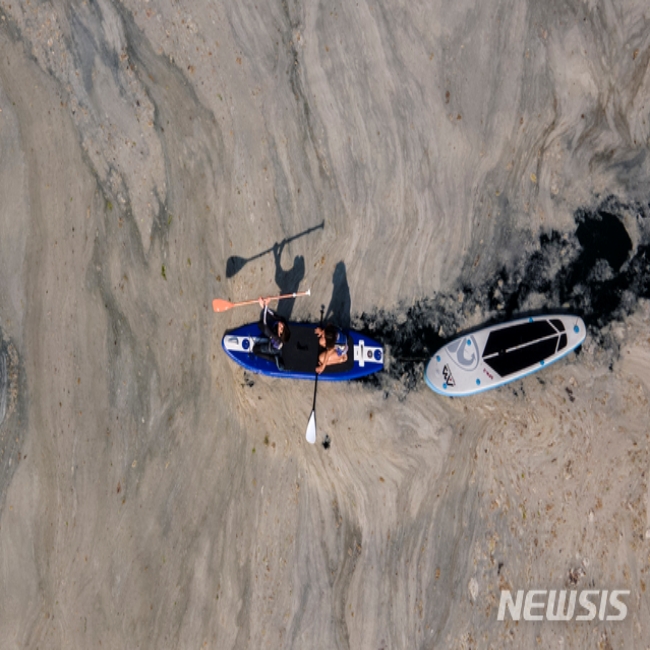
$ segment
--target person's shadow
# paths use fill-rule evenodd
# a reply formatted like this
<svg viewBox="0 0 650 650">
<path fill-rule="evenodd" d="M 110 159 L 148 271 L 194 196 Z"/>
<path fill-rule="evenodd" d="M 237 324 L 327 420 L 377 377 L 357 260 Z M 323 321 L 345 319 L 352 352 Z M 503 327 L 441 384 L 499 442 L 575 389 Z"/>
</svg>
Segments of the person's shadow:
<svg viewBox="0 0 650 650">
<path fill-rule="evenodd" d="M 273 251 L 275 266 L 275 281 L 280 290 L 280 294 L 288 294 L 298 292 L 300 285 L 305 275 L 305 264 L 303 256 L 295 256 L 292 268 L 288 270 L 283 270 L 281 262 L 282 252 L 285 244 L 282 242 L 273 246 Z M 295 303 L 295 298 L 290 298 L 285 300 L 279 301 L 276 311 L 279 315 L 289 320 Z"/>
<path fill-rule="evenodd" d="M 333 284 L 333 290 L 331 299 L 325 315 L 325 323 L 330 322 L 344 329 L 349 329 L 351 321 L 351 297 L 347 278 L 345 262 L 340 261 L 336 266 L 334 271 L 332 280 Z"/>
</svg>

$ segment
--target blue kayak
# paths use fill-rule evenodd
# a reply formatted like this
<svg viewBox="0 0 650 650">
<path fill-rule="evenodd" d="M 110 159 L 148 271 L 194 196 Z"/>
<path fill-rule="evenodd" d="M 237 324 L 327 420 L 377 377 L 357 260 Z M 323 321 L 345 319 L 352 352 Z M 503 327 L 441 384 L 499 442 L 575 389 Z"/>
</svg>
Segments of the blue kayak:
<svg viewBox="0 0 650 650">
<path fill-rule="evenodd" d="M 320 349 L 315 331 L 317 324 L 289 323 L 291 337 L 284 345 L 282 351 L 283 370 L 279 370 L 275 362 L 253 354 L 253 346 L 263 338 L 257 322 L 239 327 L 225 333 L 222 342 L 222 347 L 230 358 L 249 371 L 270 376 L 297 379 L 314 379 Z M 348 357 L 346 362 L 326 367 L 319 379 L 326 381 L 345 381 L 355 379 L 375 373 L 383 368 L 384 354 L 382 346 L 377 342 L 356 331 L 350 330 L 343 332 L 347 335 L 348 349 Z"/>
</svg>

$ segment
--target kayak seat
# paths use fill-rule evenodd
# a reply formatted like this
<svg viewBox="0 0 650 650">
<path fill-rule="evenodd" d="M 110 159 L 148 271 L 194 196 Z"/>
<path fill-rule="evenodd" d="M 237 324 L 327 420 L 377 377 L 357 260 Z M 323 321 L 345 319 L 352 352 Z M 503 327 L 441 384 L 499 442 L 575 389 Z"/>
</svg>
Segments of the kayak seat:
<svg viewBox="0 0 650 650">
<path fill-rule="evenodd" d="M 286 370 L 306 373 L 315 372 L 320 348 L 314 330 L 314 325 L 306 324 L 290 323 L 291 335 L 289 341 L 284 344 L 282 350 L 282 356 L 284 364 Z M 354 365 L 353 344 L 352 339 L 348 335 L 348 357 L 346 362 L 328 367 L 324 370 L 324 374 L 333 374 L 352 369 Z"/>
</svg>

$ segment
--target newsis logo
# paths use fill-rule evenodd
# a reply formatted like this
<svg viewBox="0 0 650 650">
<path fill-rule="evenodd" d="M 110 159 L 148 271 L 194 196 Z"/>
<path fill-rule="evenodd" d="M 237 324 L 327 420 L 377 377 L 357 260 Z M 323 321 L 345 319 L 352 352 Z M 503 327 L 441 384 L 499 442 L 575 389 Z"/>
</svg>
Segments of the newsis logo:
<svg viewBox="0 0 650 650">
<path fill-rule="evenodd" d="M 523 621 L 569 621 L 574 619 L 578 621 L 592 621 L 598 616 L 599 621 L 621 621 L 626 618 L 628 610 L 626 605 L 620 598 L 630 594 L 630 590 L 584 590 L 579 593 L 574 590 L 527 590 L 518 590 L 514 600 L 510 590 L 502 590 L 501 594 L 497 620 L 505 621 L 507 609 L 512 620 L 519 621 L 523 614 Z"/>
</svg>

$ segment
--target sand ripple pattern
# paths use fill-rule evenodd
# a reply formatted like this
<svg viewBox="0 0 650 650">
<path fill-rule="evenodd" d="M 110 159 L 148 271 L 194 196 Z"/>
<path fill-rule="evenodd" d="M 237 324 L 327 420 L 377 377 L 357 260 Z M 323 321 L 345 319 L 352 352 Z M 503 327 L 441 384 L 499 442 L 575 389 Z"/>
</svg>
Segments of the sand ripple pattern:
<svg viewBox="0 0 650 650">
<path fill-rule="evenodd" d="M 650 638 L 650 606 L 646 595 L 650 536 L 647 412 L 650 395 L 650 156 L 650 36 L 647 1 L 354 2 L 137 0 L 5 1 L 0 2 L 0 319 L 0 605 L 0 639 L 26 648 L 359 648 L 646 647 Z M 292 283 L 313 293 L 290 304 L 293 319 L 315 320 L 320 312 L 370 331 L 389 345 L 389 369 L 379 377 L 347 386 L 318 385 L 318 445 L 304 441 L 314 385 L 250 376 L 229 362 L 220 348 L 223 331 L 259 316 L 255 307 L 213 315 L 212 298 L 239 300 L 273 294 Z M 422 386 L 422 367 L 437 345 L 465 328 L 548 307 L 579 310 L 590 326 L 582 351 L 523 381 L 468 400 L 443 400 Z M 562 589 L 567 583 L 578 589 L 630 589 L 628 618 L 621 622 L 515 625 L 496 621 L 500 589 Z M 229 276 L 226 262 L 235 256 L 249 261 Z"/>
</svg>

